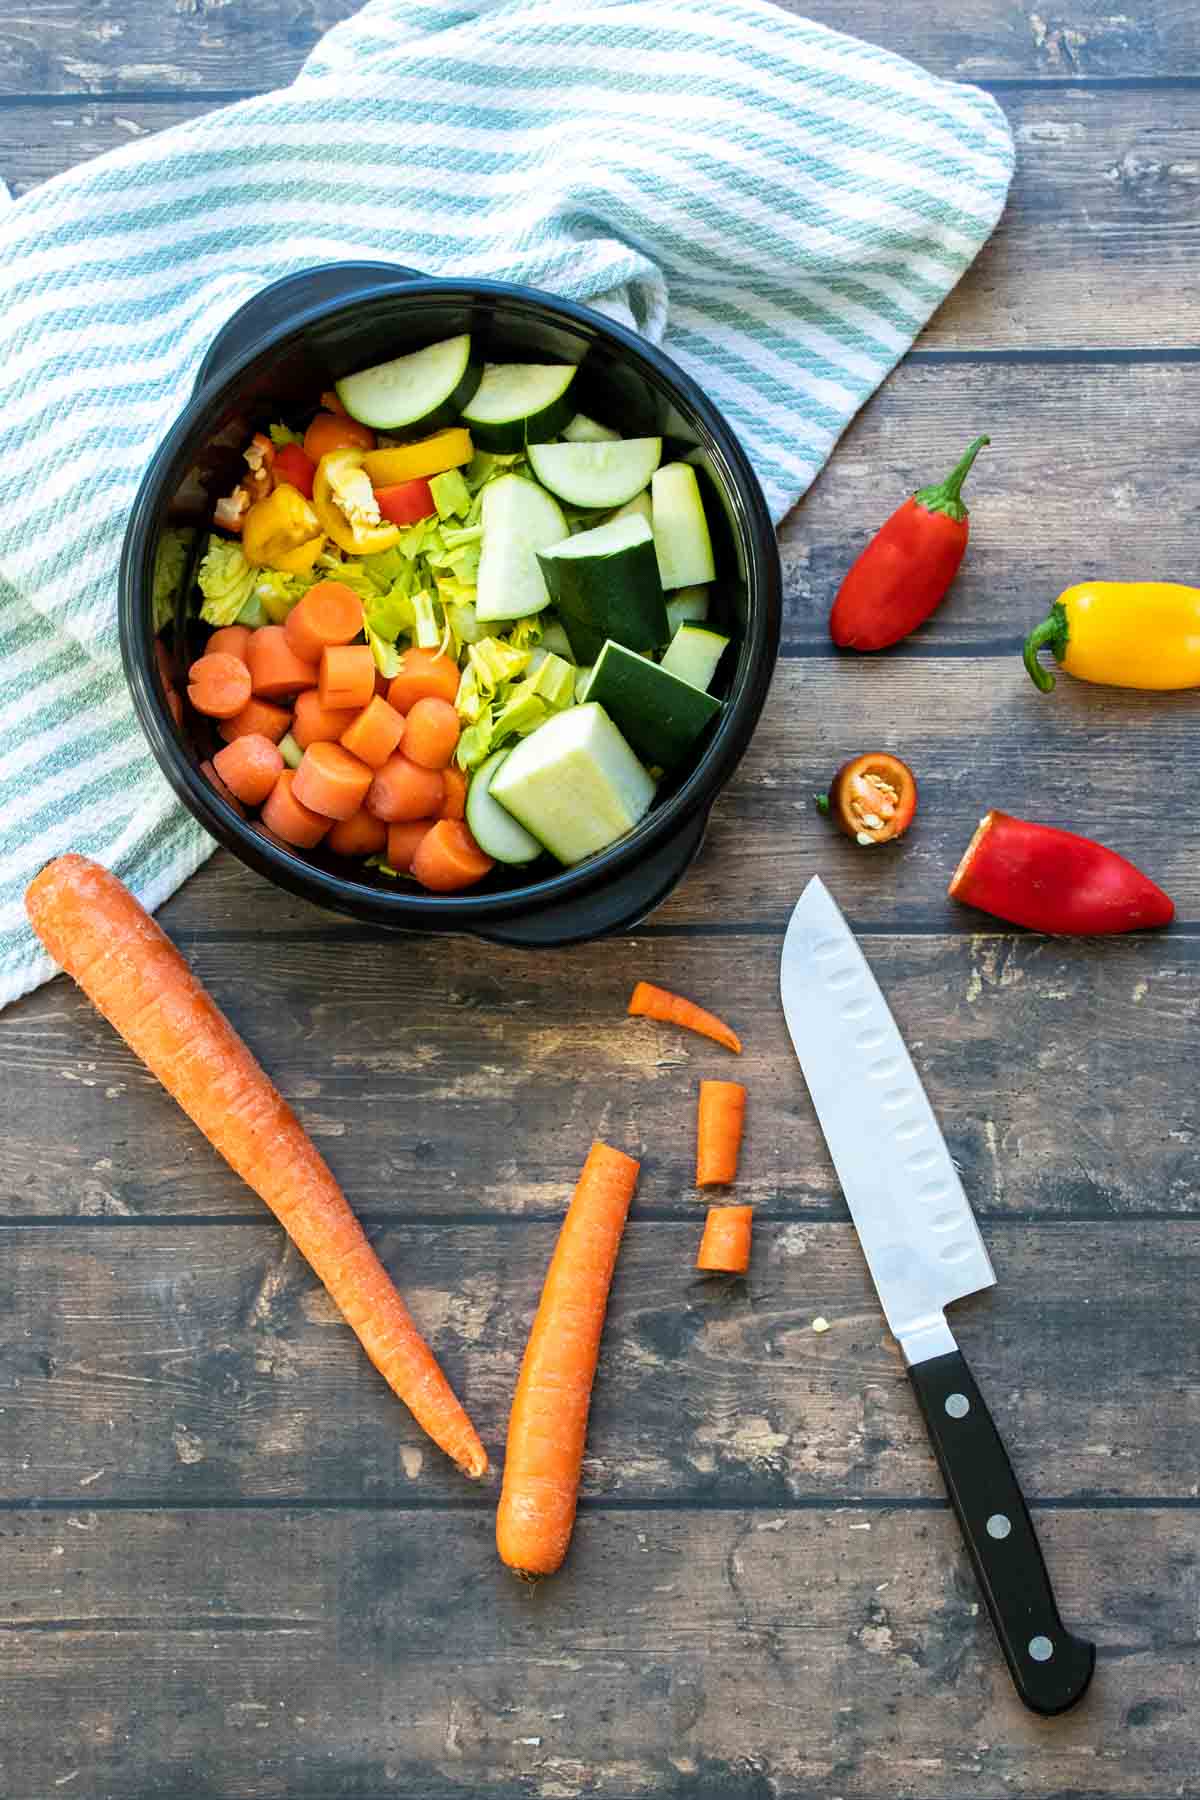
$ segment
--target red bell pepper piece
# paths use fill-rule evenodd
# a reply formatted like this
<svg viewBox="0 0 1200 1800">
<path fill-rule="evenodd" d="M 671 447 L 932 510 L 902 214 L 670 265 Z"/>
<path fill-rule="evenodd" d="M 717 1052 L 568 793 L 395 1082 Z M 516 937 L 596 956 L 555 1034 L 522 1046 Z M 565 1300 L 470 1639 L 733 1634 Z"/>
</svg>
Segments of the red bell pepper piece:
<svg viewBox="0 0 1200 1800">
<path fill-rule="evenodd" d="M 969 514 L 960 496 L 962 485 L 980 449 L 991 441 L 983 435 L 973 443 L 943 483 L 918 491 L 894 512 L 854 562 L 841 584 L 830 618 L 830 634 L 836 646 L 870 652 L 890 646 L 909 635 L 936 609 L 952 582 L 968 545 Z"/>
<path fill-rule="evenodd" d="M 983 818 L 949 885 L 949 896 L 1007 921 L 1043 933 L 1077 935 L 1106 934 L 1166 926 L 1174 915 L 1174 903 L 1152 880 L 1119 854 L 1081 835 L 991 811 Z"/>
<path fill-rule="evenodd" d="M 276 481 L 294 487 L 309 501 L 312 497 L 316 465 L 298 443 L 288 443 L 275 452 L 274 473 Z"/>
<path fill-rule="evenodd" d="M 434 513 L 436 508 L 428 479 L 416 478 L 376 489 L 375 496 L 382 517 L 393 525 L 405 526 L 418 522 Z"/>
</svg>

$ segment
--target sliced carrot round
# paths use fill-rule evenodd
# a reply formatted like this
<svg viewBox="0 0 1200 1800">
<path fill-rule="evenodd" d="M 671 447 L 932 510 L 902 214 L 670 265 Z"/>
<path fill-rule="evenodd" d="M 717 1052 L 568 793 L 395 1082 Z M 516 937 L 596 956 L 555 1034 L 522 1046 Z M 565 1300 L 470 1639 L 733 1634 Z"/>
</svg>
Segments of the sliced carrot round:
<svg viewBox="0 0 1200 1800">
<path fill-rule="evenodd" d="M 326 646 L 349 644 L 363 630 L 363 608 L 359 596 L 343 582 L 330 580 L 319 582 L 309 589 L 289 613 L 284 626 L 287 641 L 297 655 L 307 661 L 318 662 Z"/>
<path fill-rule="evenodd" d="M 227 745 L 213 757 L 214 768 L 228 789 L 247 806 L 256 807 L 262 804 L 271 792 L 284 766 L 283 758 L 276 744 L 261 734 L 246 734 Z"/>
<path fill-rule="evenodd" d="M 460 733 L 459 719 L 454 706 L 447 700 L 434 696 L 427 696 L 415 701 L 406 717 L 404 738 L 405 752 L 409 759 L 431 769 L 443 770 L 450 763 L 458 744 Z"/>
<path fill-rule="evenodd" d="M 480 849 L 465 824 L 459 821 L 439 820 L 423 838 L 414 855 L 411 872 L 424 887 L 434 892 L 452 892 L 474 885 L 492 869 L 494 863 Z"/>
<path fill-rule="evenodd" d="M 439 816 L 444 819 L 461 820 L 465 817 L 465 809 L 468 786 L 468 779 L 465 773 L 454 765 L 450 765 L 443 770 L 444 797 Z"/>
<path fill-rule="evenodd" d="M 440 772 L 426 769 L 409 761 L 401 751 L 392 756 L 375 774 L 366 798 L 366 806 L 375 816 L 390 823 L 437 817 L 444 795 L 444 783 Z"/>
<path fill-rule="evenodd" d="M 443 652 L 413 648 L 403 652 L 400 669 L 391 682 L 388 692 L 389 703 L 402 714 L 407 714 L 417 701 L 426 697 L 438 697 L 453 704 L 458 692 L 460 673 L 456 663 Z"/>
<path fill-rule="evenodd" d="M 322 704 L 318 689 L 312 688 L 297 696 L 291 733 L 302 750 L 314 742 L 337 742 L 357 715 L 351 708 L 328 709 Z"/>
<path fill-rule="evenodd" d="M 353 709 L 357 711 L 367 706 L 375 692 L 375 663 L 370 647 L 365 645 L 327 646 L 320 659 L 318 687 L 322 705 L 330 709 Z"/>
<path fill-rule="evenodd" d="M 331 819 L 344 820 L 352 816 L 363 804 L 372 782 L 372 771 L 338 744 L 319 742 L 307 748 L 296 772 L 293 790 L 296 799 L 312 811 Z"/>
<path fill-rule="evenodd" d="M 391 867 L 402 873 L 409 873 L 418 847 L 436 822 L 432 817 L 418 820 L 396 822 L 387 827 L 387 861 Z"/>
<path fill-rule="evenodd" d="M 253 734 L 263 735 L 277 744 L 287 733 L 292 719 L 289 709 L 253 697 L 242 710 L 232 718 L 221 722 L 218 727 L 218 734 L 228 743 L 240 737 Z"/>
<path fill-rule="evenodd" d="M 230 626 L 219 628 L 212 632 L 205 647 L 205 654 L 223 653 L 233 655 L 243 662 L 247 662 L 247 650 L 252 633 L 249 626 L 235 624 Z"/>
<path fill-rule="evenodd" d="M 288 641 L 284 627 L 280 625 L 265 625 L 253 631 L 246 654 L 255 696 L 269 699 L 288 698 L 317 685 L 318 671 L 314 662 L 298 656 Z"/>
<path fill-rule="evenodd" d="M 289 845 L 301 848 L 314 848 L 330 830 L 331 820 L 303 805 L 294 795 L 295 772 L 284 768 L 262 809 L 262 821 L 268 830 Z"/>
<path fill-rule="evenodd" d="M 216 769 L 212 760 L 204 760 L 199 766 L 201 771 L 222 799 L 244 820 L 247 816 L 246 809 L 239 800 L 229 789 Z"/>
<path fill-rule="evenodd" d="M 339 856 L 354 857 L 366 857 L 384 852 L 387 844 L 388 828 L 384 822 L 376 818 L 363 807 L 346 819 L 335 822 L 325 841 L 326 847 Z"/>
<path fill-rule="evenodd" d="M 405 719 L 383 699 L 375 695 L 341 735 L 340 741 L 345 748 L 372 768 L 380 768 L 398 748 L 405 733 Z"/>
<path fill-rule="evenodd" d="M 251 676 L 246 664 L 234 656 L 222 653 L 204 655 L 192 664 L 188 672 L 188 698 L 197 712 L 219 719 L 228 719 L 238 714 L 251 698 Z"/>
</svg>

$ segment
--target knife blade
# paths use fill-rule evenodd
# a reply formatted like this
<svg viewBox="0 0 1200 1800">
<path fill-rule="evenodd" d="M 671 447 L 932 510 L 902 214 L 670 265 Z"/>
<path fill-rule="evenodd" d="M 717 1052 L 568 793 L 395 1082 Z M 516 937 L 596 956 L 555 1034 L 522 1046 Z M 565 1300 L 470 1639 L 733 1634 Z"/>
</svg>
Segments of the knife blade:
<svg viewBox="0 0 1200 1800">
<path fill-rule="evenodd" d="M 1062 1622 L 1032 1521 L 1004 1446 L 944 1315 L 947 1304 L 995 1284 L 996 1276 L 961 1181 L 897 1025 L 853 934 L 823 882 L 814 876 L 792 912 L 781 955 L 781 995 L 788 1029 L 890 1329 L 900 1345 L 984 1598 L 1019 1696 L 1030 1709 L 1046 1715 L 1064 1712 L 1083 1696 L 1094 1672 L 1095 1646 L 1068 1631 Z"/>
</svg>

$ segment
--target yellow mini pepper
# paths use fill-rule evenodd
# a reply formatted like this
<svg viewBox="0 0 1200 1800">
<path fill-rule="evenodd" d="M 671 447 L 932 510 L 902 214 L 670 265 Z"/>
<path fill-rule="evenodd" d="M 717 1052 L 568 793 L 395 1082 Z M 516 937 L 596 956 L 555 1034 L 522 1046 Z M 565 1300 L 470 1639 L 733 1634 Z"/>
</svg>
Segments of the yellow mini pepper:
<svg viewBox="0 0 1200 1800">
<path fill-rule="evenodd" d="M 364 468 L 364 451 L 354 448 L 338 448 L 322 457 L 315 472 L 312 504 L 321 528 L 346 553 L 356 555 L 373 555 L 392 548 L 400 539 L 400 528 L 382 521 L 370 478 Z"/>
<path fill-rule="evenodd" d="M 310 569 L 321 549 L 324 539 L 316 512 L 296 487 L 282 483 L 248 509 L 242 522 L 242 547 L 245 557 L 252 564 L 283 569 L 291 573 L 303 573 Z"/>
<path fill-rule="evenodd" d="M 374 487 L 384 488 L 404 481 L 434 476 L 469 462 L 474 454 L 470 433 L 465 428 L 453 427 L 414 442 L 370 451 L 363 456 L 363 465 Z"/>
<path fill-rule="evenodd" d="M 1052 691 L 1055 678 L 1038 660 L 1039 649 L 1048 645 L 1057 663 L 1068 673 L 1090 683 L 1145 690 L 1176 690 L 1200 686 L 1200 588 L 1162 582 L 1096 582 L 1077 585 L 1062 592 L 1047 618 L 1030 633 L 1024 644 L 1024 662 L 1031 679 L 1042 692 Z"/>
</svg>

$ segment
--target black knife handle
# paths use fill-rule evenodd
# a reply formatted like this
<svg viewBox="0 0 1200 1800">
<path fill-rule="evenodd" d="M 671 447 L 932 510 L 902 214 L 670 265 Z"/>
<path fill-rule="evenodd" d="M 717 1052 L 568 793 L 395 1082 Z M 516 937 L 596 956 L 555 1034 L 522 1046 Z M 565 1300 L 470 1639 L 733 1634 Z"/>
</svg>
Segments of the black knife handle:
<svg viewBox="0 0 1200 1800">
<path fill-rule="evenodd" d="M 1026 1706 L 1041 1715 L 1055 1715 L 1072 1707 L 1087 1691 L 1095 1666 L 1095 1645 L 1068 1632 L 1061 1620 L 1038 1539 L 1005 1447 L 962 1354 L 956 1350 L 913 1365 L 908 1368 L 974 1569 L 1019 1696 Z"/>
</svg>

